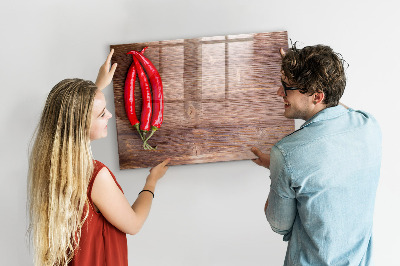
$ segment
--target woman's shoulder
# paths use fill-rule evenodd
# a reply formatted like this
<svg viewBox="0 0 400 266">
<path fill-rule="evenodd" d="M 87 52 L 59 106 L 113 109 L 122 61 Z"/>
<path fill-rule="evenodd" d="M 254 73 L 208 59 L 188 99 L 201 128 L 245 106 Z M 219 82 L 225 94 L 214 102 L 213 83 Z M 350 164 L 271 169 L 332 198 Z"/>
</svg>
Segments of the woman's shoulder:
<svg viewBox="0 0 400 266">
<path fill-rule="evenodd" d="M 102 162 L 95 160 L 93 160 L 93 172 L 91 178 L 89 182 L 89 189 L 93 184 L 94 180 L 95 180 L 99 173 L 103 168 L 107 168 L 108 169 Z"/>
<path fill-rule="evenodd" d="M 97 169 L 99 170 L 104 167 L 106 167 L 103 163 L 97 160 L 93 159 L 93 165 L 95 170 Z"/>
<path fill-rule="evenodd" d="M 100 175 L 101 176 L 100 179 L 113 179 L 113 180 L 117 185 L 121 191 L 123 191 L 121 187 L 117 181 L 116 178 L 113 173 L 106 165 L 99 161 L 95 160 L 93 160 L 94 162 L 94 168 L 91 182 L 92 184 L 90 185 L 93 185 L 94 180 L 98 178 L 95 178 Z"/>
<path fill-rule="evenodd" d="M 101 162 L 97 160 L 93 160 L 93 177 L 95 177 L 101 170 L 106 171 L 104 170 L 106 169 L 115 180 L 115 177 L 111 170 L 104 164 Z M 102 168 L 106 168 L 104 169 Z"/>
</svg>

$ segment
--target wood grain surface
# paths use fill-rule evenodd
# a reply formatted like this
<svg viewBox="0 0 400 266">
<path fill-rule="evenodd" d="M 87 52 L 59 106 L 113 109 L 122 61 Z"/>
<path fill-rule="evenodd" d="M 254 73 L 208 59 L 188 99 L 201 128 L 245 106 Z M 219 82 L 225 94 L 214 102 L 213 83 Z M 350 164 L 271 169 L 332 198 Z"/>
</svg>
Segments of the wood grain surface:
<svg viewBox="0 0 400 266">
<path fill-rule="evenodd" d="M 263 33 L 233 35 L 141 43 L 111 45 L 110 48 L 115 50 L 112 63 L 119 63 L 113 79 L 119 158 L 120 169 L 152 167 L 167 158 L 171 158 L 171 165 L 189 164 L 251 159 L 255 157 L 249 149 L 255 146 L 268 153 L 272 145 L 294 130 L 294 120 L 287 119 L 283 116 L 284 108 L 283 100 L 276 93 L 280 85 L 281 60 L 278 48 L 288 48 L 287 32 Z M 162 127 L 154 134 L 148 144 L 158 147 L 154 151 L 144 150 L 140 137 L 127 118 L 124 105 L 124 86 L 127 73 L 133 56 L 125 54 L 131 50 L 140 51 L 144 46 L 149 46 L 144 55 L 149 58 L 158 70 L 163 81 L 164 93 L 164 121 Z M 140 119 L 141 105 L 140 83 L 136 81 L 135 98 L 137 115 Z"/>
</svg>

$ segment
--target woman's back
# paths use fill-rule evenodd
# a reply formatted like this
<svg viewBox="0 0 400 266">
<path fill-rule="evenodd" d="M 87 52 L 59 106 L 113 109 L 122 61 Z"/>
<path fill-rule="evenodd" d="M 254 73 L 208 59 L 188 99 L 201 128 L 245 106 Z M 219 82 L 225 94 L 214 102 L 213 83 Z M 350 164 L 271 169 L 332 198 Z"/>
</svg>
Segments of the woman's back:
<svg viewBox="0 0 400 266">
<path fill-rule="evenodd" d="M 96 207 L 93 203 L 91 196 L 94 181 L 98 173 L 105 165 L 98 161 L 94 161 L 94 171 L 88 187 L 88 193 L 89 209 L 88 216 L 81 230 L 81 237 L 79 245 L 72 260 L 68 265 L 91 265 L 95 266 L 99 265 L 128 265 L 127 252 L 127 243 L 126 234 L 122 232 L 107 221 L 101 213 L 96 211 Z M 113 178 L 118 187 L 122 190 L 111 171 L 110 172 Z"/>
</svg>

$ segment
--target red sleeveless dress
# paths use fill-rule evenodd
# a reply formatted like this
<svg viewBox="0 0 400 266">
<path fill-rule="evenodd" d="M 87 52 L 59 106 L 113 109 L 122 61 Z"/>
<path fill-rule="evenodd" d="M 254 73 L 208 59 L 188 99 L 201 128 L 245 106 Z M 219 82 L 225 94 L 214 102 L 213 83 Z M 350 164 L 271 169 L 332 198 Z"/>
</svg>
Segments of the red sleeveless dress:
<svg viewBox="0 0 400 266">
<path fill-rule="evenodd" d="M 127 240 L 126 235 L 106 220 L 101 213 L 96 212 L 91 196 L 91 193 L 94 181 L 98 173 L 105 165 L 100 162 L 95 160 L 94 163 L 94 170 L 93 175 L 89 183 L 87 192 L 89 204 L 89 213 L 81 231 L 81 239 L 78 247 L 72 260 L 68 265 L 73 266 L 78 265 L 83 266 L 99 266 L 108 265 L 123 266 L 128 265 Z M 110 172 L 117 186 L 122 190 L 111 171 L 107 168 Z"/>
</svg>

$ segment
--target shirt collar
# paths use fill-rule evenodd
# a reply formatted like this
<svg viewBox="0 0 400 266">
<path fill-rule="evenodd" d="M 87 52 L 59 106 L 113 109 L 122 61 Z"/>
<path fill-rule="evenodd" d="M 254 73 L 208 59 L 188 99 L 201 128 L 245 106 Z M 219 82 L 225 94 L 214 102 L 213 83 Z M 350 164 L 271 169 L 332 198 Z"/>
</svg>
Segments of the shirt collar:
<svg viewBox="0 0 400 266">
<path fill-rule="evenodd" d="M 313 123 L 326 120 L 332 119 L 340 116 L 350 111 L 341 105 L 338 105 L 338 106 L 326 108 L 322 110 L 316 114 L 304 123 L 300 128 L 300 129 L 305 127 Z"/>
</svg>

